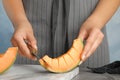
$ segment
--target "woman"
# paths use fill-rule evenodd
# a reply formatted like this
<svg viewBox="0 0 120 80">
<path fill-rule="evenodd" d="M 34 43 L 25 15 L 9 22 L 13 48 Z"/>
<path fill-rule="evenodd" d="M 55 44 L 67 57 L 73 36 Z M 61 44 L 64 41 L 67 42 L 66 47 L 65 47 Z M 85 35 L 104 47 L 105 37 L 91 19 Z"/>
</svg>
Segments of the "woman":
<svg viewBox="0 0 120 80">
<path fill-rule="evenodd" d="M 15 29 L 15 31 L 12 38 L 12 42 L 13 46 L 18 46 L 19 48 L 19 53 L 22 55 L 35 60 L 36 58 L 31 55 L 29 49 L 26 44 L 24 40 L 27 40 L 31 46 L 35 49 L 37 49 L 37 44 L 38 46 L 38 50 L 39 54 L 41 57 L 47 54 L 52 57 L 56 57 L 67 51 L 71 46 L 72 43 L 75 38 L 80 37 L 83 39 L 81 40 L 86 40 L 86 42 L 83 53 L 82 54 L 82 60 L 85 61 L 97 48 L 100 45 L 100 47 L 96 52 L 96 54 L 102 55 L 103 59 L 100 64 L 101 65 L 102 65 L 108 62 L 108 60 L 104 60 L 104 55 L 105 57 L 104 53 L 108 53 L 108 49 L 106 35 L 106 31 L 104 26 L 112 16 L 115 12 L 119 6 L 120 0 L 3 0 L 4 6 L 8 15 L 12 22 Z M 24 59 L 23 61 L 21 57 L 21 60 L 18 61 L 18 63 L 32 63 L 32 61 Z M 99 61 L 99 56 L 97 56 L 98 59 L 93 61 Z M 106 37 L 103 39 L 104 35 Z M 102 42 L 101 46 L 100 44 L 100 43 Z"/>
</svg>

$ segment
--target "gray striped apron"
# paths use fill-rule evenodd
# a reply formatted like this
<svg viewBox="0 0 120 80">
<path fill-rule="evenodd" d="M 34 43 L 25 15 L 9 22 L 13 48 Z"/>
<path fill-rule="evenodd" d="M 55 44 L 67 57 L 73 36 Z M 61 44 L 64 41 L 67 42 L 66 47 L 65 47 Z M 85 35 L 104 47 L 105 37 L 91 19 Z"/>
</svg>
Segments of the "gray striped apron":
<svg viewBox="0 0 120 80">
<path fill-rule="evenodd" d="M 46 54 L 50 56 L 51 57 L 56 57 L 61 55 L 67 51 L 71 46 L 73 41 L 78 35 L 80 27 L 82 24 L 88 17 L 94 9 L 96 6 L 98 2 L 98 0 L 23 0 L 23 4 L 26 14 L 27 17 L 33 28 L 35 36 L 37 40 L 37 43 L 39 51 L 38 55 L 41 57 L 45 55 Z M 105 37 L 102 43 L 95 52 L 82 66 L 91 66 L 95 67 L 103 65 L 109 62 L 108 47 L 108 45 L 106 37 L 106 30 L 105 28 L 102 30 L 105 36 Z M 35 62 L 25 58 L 18 55 L 16 62 L 18 64 L 39 64 Z"/>
</svg>

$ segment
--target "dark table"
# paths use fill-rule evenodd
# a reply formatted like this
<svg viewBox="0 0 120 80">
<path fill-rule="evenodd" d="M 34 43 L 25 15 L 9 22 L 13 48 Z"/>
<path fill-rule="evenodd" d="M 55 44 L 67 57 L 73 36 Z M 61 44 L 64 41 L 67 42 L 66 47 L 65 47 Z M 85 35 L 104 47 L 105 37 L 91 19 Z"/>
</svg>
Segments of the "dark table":
<svg viewBox="0 0 120 80">
<path fill-rule="evenodd" d="M 79 74 L 72 79 L 73 80 L 120 80 L 120 75 L 118 74 L 109 74 L 107 73 L 103 74 L 99 74 L 93 73 L 89 70 L 84 68 L 85 69 L 80 69 L 80 70 Z"/>
</svg>

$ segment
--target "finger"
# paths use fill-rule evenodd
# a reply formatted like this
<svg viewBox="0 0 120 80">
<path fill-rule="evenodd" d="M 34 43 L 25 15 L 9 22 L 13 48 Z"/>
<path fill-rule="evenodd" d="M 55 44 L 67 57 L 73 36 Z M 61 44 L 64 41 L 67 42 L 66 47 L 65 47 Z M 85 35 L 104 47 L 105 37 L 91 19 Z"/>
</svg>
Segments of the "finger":
<svg viewBox="0 0 120 80">
<path fill-rule="evenodd" d="M 17 44 L 15 40 L 12 39 L 11 42 L 14 47 L 18 47 L 18 53 L 23 56 L 25 56 L 25 55 L 20 49 Z"/>
<path fill-rule="evenodd" d="M 83 60 L 85 60 L 92 55 L 92 54 L 100 44 L 102 42 L 104 35 L 101 33 L 100 33 L 97 38 L 92 47 L 89 51 L 88 54 L 87 54 L 85 59 Z"/>
<path fill-rule="evenodd" d="M 85 30 L 81 30 L 78 36 L 78 38 L 80 38 L 84 41 L 86 39 L 87 35 L 87 31 Z"/>
<path fill-rule="evenodd" d="M 91 48 L 94 43 L 94 42 L 96 39 L 98 35 L 98 31 L 99 30 L 95 29 L 91 31 L 90 36 L 89 34 L 87 41 L 86 39 L 86 43 L 82 54 L 82 60 L 84 60 L 84 59 Z"/>
<path fill-rule="evenodd" d="M 19 49 L 18 52 L 21 56 L 26 57 L 26 55 Z M 19 48 L 19 47 L 18 47 Z"/>
<path fill-rule="evenodd" d="M 13 40 L 11 40 L 11 42 L 14 47 L 18 47 L 17 43 Z"/>
<path fill-rule="evenodd" d="M 30 42 L 26 40 L 24 40 L 27 45 L 28 49 L 29 47 L 30 53 L 35 53 L 36 55 L 37 51 L 37 50 L 32 47 Z"/>
<path fill-rule="evenodd" d="M 31 44 L 31 47 L 37 51 L 37 42 L 34 36 L 35 35 L 31 36 L 32 35 L 28 36 L 28 39 L 27 39 L 29 43 L 30 46 Z"/>
<path fill-rule="evenodd" d="M 20 38 L 15 41 L 18 43 L 18 46 L 21 52 L 27 56 L 25 57 L 31 58 L 29 59 L 35 60 L 35 57 L 31 55 L 30 51 L 27 46 L 25 42 L 24 43 L 24 39 Z"/>
</svg>

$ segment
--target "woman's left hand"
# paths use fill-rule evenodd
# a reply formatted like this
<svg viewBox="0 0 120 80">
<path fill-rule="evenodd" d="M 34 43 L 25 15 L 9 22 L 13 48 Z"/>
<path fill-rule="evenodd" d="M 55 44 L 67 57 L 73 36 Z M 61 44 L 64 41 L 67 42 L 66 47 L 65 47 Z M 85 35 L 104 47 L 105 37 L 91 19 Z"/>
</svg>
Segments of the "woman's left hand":
<svg viewBox="0 0 120 80">
<path fill-rule="evenodd" d="M 88 20 L 86 20 L 84 24 L 82 26 L 80 30 L 79 36 L 77 37 L 81 37 L 84 42 L 85 40 L 85 44 L 84 49 L 82 55 L 81 59 L 82 57 L 82 61 L 85 61 L 89 56 L 90 58 L 90 54 L 91 56 L 97 48 L 99 46 L 103 39 L 104 35 L 101 30 L 99 26 L 101 26 L 92 21 Z"/>
</svg>

